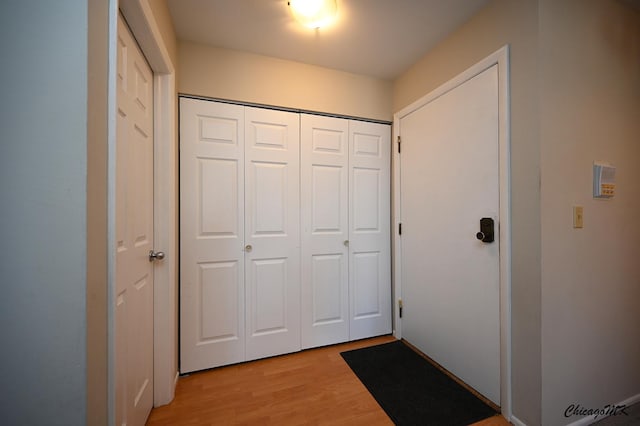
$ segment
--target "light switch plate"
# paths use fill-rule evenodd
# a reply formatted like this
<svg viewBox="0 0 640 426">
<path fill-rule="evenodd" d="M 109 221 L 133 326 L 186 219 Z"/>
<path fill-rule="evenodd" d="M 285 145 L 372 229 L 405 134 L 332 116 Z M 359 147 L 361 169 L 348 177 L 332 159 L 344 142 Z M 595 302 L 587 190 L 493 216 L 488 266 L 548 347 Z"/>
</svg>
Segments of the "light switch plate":
<svg viewBox="0 0 640 426">
<path fill-rule="evenodd" d="M 583 228 L 583 206 L 574 206 L 573 209 L 573 227 L 578 229 Z"/>
</svg>

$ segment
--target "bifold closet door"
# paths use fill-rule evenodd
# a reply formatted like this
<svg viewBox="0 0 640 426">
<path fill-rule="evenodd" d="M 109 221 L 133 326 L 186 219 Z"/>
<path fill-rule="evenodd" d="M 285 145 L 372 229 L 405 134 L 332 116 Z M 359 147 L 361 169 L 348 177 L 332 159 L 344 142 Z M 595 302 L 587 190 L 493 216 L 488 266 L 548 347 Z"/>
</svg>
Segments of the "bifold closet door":
<svg viewBox="0 0 640 426">
<path fill-rule="evenodd" d="M 390 129 L 388 125 L 351 120 L 349 124 L 349 290 L 350 316 L 350 339 L 354 340 L 379 335 L 391 333 L 390 210 Z"/>
<path fill-rule="evenodd" d="M 192 99 L 180 98 L 180 369 L 182 373 L 297 351 L 301 349 L 391 333 L 390 242 L 390 127 L 385 125 Z"/>
<path fill-rule="evenodd" d="M 183 98 L 180 102 L 180 194 L 181 266 L 180 295 L 181 360 L 180 371 L 184 373 L 300 350 L 300 323 L 299 114 Z"/>
<path fill-rule="evenodd" d="M 301 210 L 302 236 L 302 348 L 308 348 L 349 341 L 348 265 L 349 261 L 348 236 L 348 188 L 349 163 L 348 137 L 349 121 L 344 119 L 301 114 L 301 182 L 302 206 Z"/>
<path fill-rule="evenodd" d="M 246 360 L 254 359 L 297 351 L 301 349 L 300 336 L 300 188 L 299 183 L 300 161 L 299 115 L 295 113 L 256 108 L 245 107 L 245 258 Z"/>
<path fill-rule="evenodd" d="M 245 357 L 245 285 L 244 226 L 245 214 L 244 201 L 245 175 L 244 140 L 244 107 L 199 100 L 180 98 L 180 348 L 180 371 L 184 373 L 244 361 Z"/>
<path fill-rule="evenodd" d="M 301 220 L 303 228 L 302 251 L 302 347 L 307 348 L 391 333 L 390 215 L 390 129 L 388 125 L 302 114 L 301 119 L 301 171 L 302 199 Z"/>
</svg>

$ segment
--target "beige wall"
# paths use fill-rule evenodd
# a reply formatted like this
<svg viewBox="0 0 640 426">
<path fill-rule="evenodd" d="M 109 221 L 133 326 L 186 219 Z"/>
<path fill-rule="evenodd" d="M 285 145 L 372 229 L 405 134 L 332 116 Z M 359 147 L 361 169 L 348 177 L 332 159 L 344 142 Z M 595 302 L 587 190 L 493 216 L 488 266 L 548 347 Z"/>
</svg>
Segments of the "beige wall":
<svg viewBox="0 0 640 426">
<path fill-rule="evenodd" d="M 564 411 L 569 405 L 578 403 L 586 408 L 600 408 L 640 394 L 640 341 L 638 329 L 640 322 L 640 221 L 640 12 L 614 0 L 540 0 L 541 138 L 542 170 L 542 303 L 543 423 L 547 425 L 565 424 L 580 417 L 564 418 Z M 594 160 L 607 160 L 617 167 L 617 193 L 614 199 L 606 201 L 592 199 L 592 164 Z M 572 205 L 584 205 L 584 229 L 572 229 Z"/>
<path fill-rule="evenodd" d="M 391 106 L 392 86 L 391 82 L 370 77 L 264 56 L 184 42 L 179 42 L 179 69 L 178 89 L 179 93 L 307 110 L 373 119 L 391 121 L 392 117 Z"/>
<path fill-rule="evenodd" d="M 511 86 L 512 260 L 512 358 L 513 413 L 520 420 L 530 425 L 540 424 L 541 418 L 540 309 L 540 228 L 539 153 L 537 89 L 537 1 L 494 0 L 468 22 L 446 39 L 394 82 L 393 111 L 398 111 L 460 73 L 506 44 L 511 46 Z"/>
</svg>

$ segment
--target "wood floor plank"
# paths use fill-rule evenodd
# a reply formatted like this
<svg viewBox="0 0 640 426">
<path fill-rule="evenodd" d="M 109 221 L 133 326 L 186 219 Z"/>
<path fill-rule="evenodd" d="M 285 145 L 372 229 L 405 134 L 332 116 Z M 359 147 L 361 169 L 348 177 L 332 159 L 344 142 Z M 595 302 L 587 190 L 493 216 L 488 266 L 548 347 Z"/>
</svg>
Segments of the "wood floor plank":
<svg viewBox="0 0 640 426">
<path fill-rule="evenodd" d="M 384 336 L 375 338 L 309 350 L 287 355 L 218 368 L 181 377 L 177 385 L 175 399 L 171 404 L 153 409 L 146 425 L 177 425 L 194 426 L 217 425 L 355 425 L 372 426 L 394 425 L 386 414 L 340 356 L 340 352 L 395 341 L 394 336 Z M 473 426 L 501 426 L 509 424 L 502 416 L 495 416 Z"/>
</svg>

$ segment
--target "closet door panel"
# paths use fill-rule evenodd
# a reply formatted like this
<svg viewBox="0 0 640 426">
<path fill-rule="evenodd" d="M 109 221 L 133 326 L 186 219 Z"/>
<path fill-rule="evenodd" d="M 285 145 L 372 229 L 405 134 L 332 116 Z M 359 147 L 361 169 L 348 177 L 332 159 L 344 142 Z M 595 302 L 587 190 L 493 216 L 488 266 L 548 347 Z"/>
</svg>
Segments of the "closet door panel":
<svg viewBox="0 0 640 426">
<path fill-rule="evenodd" d="M 351 120 L 349 124 L 349 143 L 350 149 L 349 164 L 350 176 L 349 183 L 350 189 L 349 228 L 350 339 L 353 340 L 391 333 L 391 285 L 390 250 L 390 126 Z"/>
<path fill-rule="evenodd" d="M 301 220 L 303 229 L 302 260 L 302 347 L 307 348 L 343 342 L 349 340 L 348 246 L 348 120 L 335 118 L 301 114 L 301 173 L 302 197 Z"/>
<path fill-rule="evenodd" d="M 246 359 L 251 360 L 300 350 L 300 283 L 299 166 L 299 121 L 298 114 L 287 112 L 245 107 L 245 210 L 245 266 L 246 288 L 245 296 L 246 310 Z"/>
<path fill-rule="evenodd" d="M 244 107 L 183 98 L 180 101 L 180 248 L 180 342 L 181 360 L 180 371 L 184 373 L 244 361 L 245 357 L 245 341 L 244 220 Z"/>
</svg>

